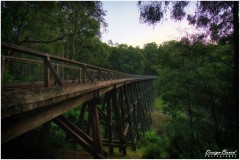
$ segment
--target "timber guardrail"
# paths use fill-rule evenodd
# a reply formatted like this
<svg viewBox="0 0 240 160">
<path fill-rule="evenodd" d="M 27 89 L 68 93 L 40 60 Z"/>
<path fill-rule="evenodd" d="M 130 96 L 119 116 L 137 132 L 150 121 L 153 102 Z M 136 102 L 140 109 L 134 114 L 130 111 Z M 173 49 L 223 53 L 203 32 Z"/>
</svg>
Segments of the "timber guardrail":
<svg viewBox="0 0 240 160">
<path fill-rule="evenodd" d="M 36 65 L 41 65 L 43 71 L 37 71 L 42 75 L 40 79 L 44 81 L 44 87 L 48 87 L 51 86 L 51 82 L 54 82 L 54 85 L 63 85 L 64 77 L 60 77 L 61 73 L 67 68 L 75 72 L 72 76 L 71 82 L 74 83 L 76 82 L 81 83 L 98 81 L 111 80 L 127 78 L 154 78 L 150 76 L 135 75 L 116 71 L 109 69 L 99 67 L 83 63 L 57 56 L 37 51 L 24 47 L 4 42 L 1 42 L 2 50 L 12 51 L 11 52 L 10 56 L 2 54 L 2 83 L 4 83 L 4 68 L 6 64 L 6 61 L 13 61 L 31 64 Z M 27 70 L 33 70 L 34 67 L 27 67 L 26 71 Z M 32 75 L 37 74 L 33 71 L 29 73 L 29 77 L 31 73 Z M 29 55 L 34 57 L 23 57 L 23 55 Z M 12 70 L 17 70 L 16 67 L 12 67 Z M 23 76 L 18 76 L 21 78 Z M 23 74 L 26 75 L 26 73 Z"/>
</svg>

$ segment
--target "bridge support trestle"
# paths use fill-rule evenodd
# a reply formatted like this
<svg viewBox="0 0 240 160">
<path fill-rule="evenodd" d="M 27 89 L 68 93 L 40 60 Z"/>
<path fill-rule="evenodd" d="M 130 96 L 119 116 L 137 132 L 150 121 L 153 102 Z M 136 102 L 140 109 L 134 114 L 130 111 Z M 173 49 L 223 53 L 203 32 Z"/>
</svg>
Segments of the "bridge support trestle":
<svg viewBox="0 0 240 160">
<path fill-rule="evenodd" d="M 145 81 L 141 82 L 137 82 L 133 83 L 125 84 L 108 92 L 103 96 L 95 98 L 83 103 L 80 110 L 79 122 L 76 124 L 74 124 L 62 116 L 62 115 L 52 120 L 58 125 L 68 134 L 78 142 L 87 151 L 95 158 L 102 158 L 107 157 L 107 154 L 113 154 L 113 147 L 119 147 L 120 152 L 125 155 L 127 154 L 126 146 L 131 146 L 134 151 L 136 150 L 136 143 L 140 138 L 140 133 L 150 129 L 151 119 L 150 113 L 152 109 L 153 105 L 154 93 L 152 83 L 151 81 Z M 103 146 L 108 146 L 108 153 L 103 150 Z M 88 117 L 87 119 L 85 118 L 87 113 Z"/>
</svg>

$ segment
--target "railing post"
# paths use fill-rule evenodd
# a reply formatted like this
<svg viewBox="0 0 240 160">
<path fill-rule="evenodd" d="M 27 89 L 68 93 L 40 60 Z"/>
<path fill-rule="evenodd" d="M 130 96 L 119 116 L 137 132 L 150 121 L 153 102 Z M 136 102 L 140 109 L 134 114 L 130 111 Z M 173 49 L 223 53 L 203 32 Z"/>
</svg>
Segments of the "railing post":
<svg viewBox="0 0 240 160">
<path fill-rule="evenodd" d="M 4 81 L 4 70 L 5 60 L 5 56 L 2 56 L 1 59 L 2 63 L 1 61 L 1 83 L 5 82 Z"/>
<path fill-rule="evenodd" d="M 54 71 L 55 71 L 58 76 L 59 74 L 59 65 L 57 63 L 54 67 Z M 57 85 L 57 81 L 55 79 L 54 85 Z"/>
<path fill-rule="evenodd" d="M 48 56 L 44 58 L 44 87 L 49 87 L 50 85 L 50 70 L 48 66 L 48 61 L 50 61 L 50 59 Z"/>
<path fill-rule="evenodd" d="M 108 80 L 110 80 L 110 71 L 108 71 Z"/>
<path fill-rule="evenodd" d="M 86 75 L 85 77 L 86 73 L 85 75 L 85 70 L 83 66 L 82 71 L 83 83 L 87 82 L 86 81 Z"/>
<path fill-rule="evenodd" d="M 79 68 L 79 78 L 78 83 L 82 82 L 81 81 L 81 68 Z"/>
</svg>

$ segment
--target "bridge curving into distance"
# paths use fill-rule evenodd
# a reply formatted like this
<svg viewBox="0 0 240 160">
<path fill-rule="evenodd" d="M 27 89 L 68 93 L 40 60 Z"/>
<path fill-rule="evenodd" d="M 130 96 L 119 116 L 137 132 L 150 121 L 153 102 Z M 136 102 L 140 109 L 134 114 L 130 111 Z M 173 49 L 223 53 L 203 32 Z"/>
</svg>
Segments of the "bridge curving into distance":
<svg viewBox="0 0 240 160">
<path fill-rule="evenodd" d="M 127 155 L 126 148 L 129 146 L 136 150 L 136 143 L 139 138 L 139 133 L 145 131 L 150 128 L 151 118 L 150 113 L 153 108 L 154 92 L 153 81 L 155 77 L 151 76 L 133 75 L 94 66 L 64 58 L 40 52 L 17 45 L 1 42 L 2 53 L 1 58 L 1 69 L 2 73 L 1 78 L 1 122 L 1 143 L 4 144 L 25 133 L 43 124 L 42 131 L 46 136 L 52 122 L 56 123 L 66 134 L 77 142 L 88 152 L 95 158 L 106 158 L 108 154 L 113 154 L 113 147 L 118 147 L 120 152 Z M 66 112 L 81 105 L 79 112 L 80 114 L 78 122 L 74 123 L 62 115 Z M 20 79 L 14 83 L 8 83 L 4 82 L 6 70 Z M 104 150 L 103 146 L 108 146 L 108 151 Z M 31 79 L 24 77 L 32 77 Z"/>
</svg>

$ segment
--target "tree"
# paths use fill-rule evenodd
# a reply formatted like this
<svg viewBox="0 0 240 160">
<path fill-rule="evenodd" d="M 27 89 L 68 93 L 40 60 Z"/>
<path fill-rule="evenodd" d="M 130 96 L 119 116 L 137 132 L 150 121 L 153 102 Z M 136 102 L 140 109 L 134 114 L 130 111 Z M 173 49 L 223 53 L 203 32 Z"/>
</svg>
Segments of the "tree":
<svg viewBox="0 0 240 160">
<path fill-rule="evenodd" d="M 182 125 L 180 130 L 184 130 L 183 134 L 176 131 L 171 131 L 175 134 L 169 139 L 176 145 L 182 146 L 180 149 L 176 148 L 178 156 L 184 151 L 185 152 L 192 153 L 184 158 L 192 158 L 196 157 L 196 150 L 204 150 L 205 147 L 211 144 L 211 147 L 218 146 L 221 148 L 234 148 L 238 146 L 237 138 L 233 129 L 229 128 L 229 122 L 233 123 L 229 117 L 228 106 L 232 106 L 234 97 L 232 91 L 233 84 L 231 83 L 233 79 L 233 49 L 231 45 L 221 45 L 205 44 L 198 42 L 191 44 L 186 44 L 184 40 L 183 42 L 169 41 L 159 46 L 159 63 L 160 63 L 158 72 L 159 76 L 157 84 L 158 93 L 164 101 L 165 105 L 165 110 L 173 116 L 172 125 L 184 119 L 187 125 Z M 201 130 L 202 126 L 204 128 L 208 128 L 208 133 L 206 134 L 206 130 Z M 191 144 L 191 149 L 184 145 Z M 185 134 L 189 135 L 189 138 L 184 138 Z M 208 137 L 203 139 L 204 135 Z"/>
<path fill-rule="evenodd" d="M 113 47 L 112 46 L 111 52 L 111 56 L 110 54 L 109 60 L 113 70 L 115 70 L 128 73 L 137 74 L 142 74 L 144 73 L 144 69 L 145 59 L 143 55 L 143 53 L 141 49 L 137 47 L 135 48 L 131 46 L 129 46 L 125 44 L 120 44 L 120 45 Z"/>
<path fill-rule="evenodd" d="M 157 62 L 158 50 L 158 45 L 154 42 L 150 43 L 145 44 L 143 50 L 146 61 L 146 65 L 145 72 L 146 73 L 150 75 L 156 75 L 157 73 L 156 69 L 157 70 L 156 66 Z"/>
<path fill-rule="evenodd" d="M 150 25 L 154 25 L 159 22 L 164 20 L 167 12 L 170 8 L 171 18 L 178 21 L 179 21 L 186 17 L 190 24 L 194 25 L 197 27 L 203 28 L 207 31 L 205 36 L 210 36 L 212 40 L 217 41 L 224 37 L 232 35 L 234 30 L 234 6 L 238 4 L 234 2 L 225 1 L 217 2 L 216 1 L 212 2 L 208 1 L 208 2 L 204 1 L 196 2 L 183 1 L 169 2 L 168 1 L 146 2 L 139 1 L 138 6 L 140 10 L 140 20 L 142 23 L 146 23 Z M 196 10 L 193 15 L 187 14 L 186 7 L 191 5 L 196 5 Z"/>
<path fill-rule="evenodd" d="M 171 18 L 175 20 L 182 20 L 185 16 L 191 25 L 205 29 L 206 32 L 205 37 L 210 37 L 213 42 L 217 43 L 221 43 L 224 41 L 228 40 L 228 44 L 233 42 L 234 55 L 233 62 L 233 68 L 229 72 L 234 74 L 230 74 L 232 77 L 232 81 L 227 83 L 229 88 L 232 90 L 231 94 L 233 98 L 226 109 L 227 123 L 229 133 L 232 144 L 234 141 L 238 141 L 239 133 L 235 128 L 239 128 L 239 109 L 238 102 L 239 80 L 238 76 L 239 66 L 239 61 L 238 63 L 239 55 L 239 2 L 219 1 L 206 2 L 206 1 L 195 2 L 197 6 L 194 14 L 190 15 L 185 11 L 186 7 L 192 3 L 183 1 L 173 2 L 166 2 L 159 1 L 157 2 L 138 2 L 138 7 L 140 11 L 140 20 L 142 23 L 146 23 L 150 25 L 154 25 L 159 22 L 163 21 L 167 11 L 170 10 L 171 14 Z"/>
<path fill-rule="evenodd" d="M 1 2 L 1 6 L 2 12 L 1 11 L 2 21 L 2 40 L 4 41 L 13 43 L 21 45 L 28 45 L 34 46 L 38 48 L 43 49 L 44 44 L 48 44 L 47 48 L 53 44 L 58 44 L 59 41 L 61 45 L 65 43 L 64 47 L 70 48 L 74 55 L 75 51 L 75 40 L 78 39 L 78 41 L 82 40 L 87 37 L 100 36 L 100 25 L 106 27 L 107 25 L 104 19 L 105 13 L 102 7 L 102 2 L 56 2 L 6 2 Z M 42 51 L 50 51 L 48 49 Z"/>
</svg>

